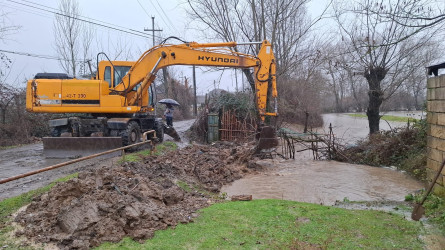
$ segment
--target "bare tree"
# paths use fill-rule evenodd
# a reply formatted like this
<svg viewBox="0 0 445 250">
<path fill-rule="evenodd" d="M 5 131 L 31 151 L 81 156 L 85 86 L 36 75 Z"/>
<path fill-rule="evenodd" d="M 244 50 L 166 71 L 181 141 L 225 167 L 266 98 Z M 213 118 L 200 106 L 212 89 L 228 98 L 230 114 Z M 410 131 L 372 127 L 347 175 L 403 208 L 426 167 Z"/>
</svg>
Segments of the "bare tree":
<svg viewBox="0 0 445 250">
<path fill-rule="evenodd" d="M 17 91 L 12 87 L 7 84 L 7 80 L 8 80 L 12 65 L 12 60 L 4 53 L 0 52 L 0 100 L 1 124 L 5 125 L 7 120 L 6 115 L 9 107 L 13 101 Z M 12 33 L 18 30 L 20 26 L 16 26 L 9 22 L 8 13 L 0 12 L 0 42 L 3 42 Z"/>
<path fill-rule="evenodd" d="M 60 63 L 65 72 L 74 76 L 75 78 L 78 71 L 78 65 L 86 59 L 85 57 L 89 52 L 94 33 L 94 31 L 80 20 L 79 19 L 81 12 L 77 0 L 61 0 L 59 4 L 59 12 L 55 15 L 54 30 L 56 51 L 62 59 Z"/>
<path fill-rule="evenodd" d="M 394 21 L 401 25 L 412 28 L 412 32 L 407 34 L 408 37 L 426 29 L 432 29 L 435 31 L 441 31 L 445 24 L 445 3 L 441 0 L 396 0 L 394 1 L 381 1 L 380 3 L 376 3 L 380 10 L 374 12 L 384 19 Z"/>
<path fill-rule="evenodd" d="M 20 26 L 14 25 L 10 20 L 8 17 L 9 17 L 9 13 L 5 12 L 0 10 L 0 41 L 2 41 L 2 42 L 7 39 L 7 37 L 14 33 L 15 32 L 20 28 Z"/>
<path fill-rule="evenodd" d="M 353 5 L 343 4 L 337 1 L 335 12 L 335 16 L 343 36 L 342 39 L 350 45 L 349 52 L 356 64 L 354 66 L 356 71 L 361 73 L 368 83 L 368 96 L 369 100 L 366 114 L 367 113 L 369 124 L 370 134 L 379 132 L 380 112 L 380 107 L 385 99 L 387 99 L 394 94 L 404 81 L 408 78 L 411 73 L 406 66 L 410 62 L 409 56 L 430 40 L 431 36 L 427 33 L 418 33 L 409 37 L 413 29 L 394 20 L 384 20 L 377 14 L 381 10 L 379 5 L 370 0 L 362 0 Z M 403 6 L 397 2 L 388 9 L 393 10 L 397 10 Z"/>
<path fill-rule="evenodd" d="M 442 56 L 436 52 L 439 45 L 437 42 L 431 42 L 426 44 L 415 53 L 411 54 L 409 59 L 411 63 L 407 64 L 408 69 L 412 72 L 404 83 L 404 87 L 406 91 L 412 95 L 413 103 L 415 110 L 422 110 L 422 105 L 425 100 L 426 83 L 425 70 L 425 65 L 430 65 L 437 60 Z"/>
<path fill-rule="evenodd" d="M 291 117 L 292 122 L 304 121 L 305 112 L 313 112 L 315 117 L 319 112 L 319 92 L 317 88 L 323 80 L 318 67 L 321 63 L 319 57 L 320 39 L 311 34 L 311 29 L 319 18 L 312 22 L 305 6 L 310 0 L 188 0 L 190 9 L 189 13 L 192 19 L 200 24 L 200 29 L 205 30 L 206 38 L 214 40 L 233 41 L 260 41 L 267 38 L 271 43 L 275 54 L 277 69 L 277 81 L 281 85 L 278 89 L 280 98 L 279 104 L 283 117 Z M 238 46 L 233 50 L 245 53 L 256 54 L 260 46 Z M 253 75 L 249 69 L 242 69 L 253 91 L 255 89 Z"/>
<path fill-rule="evenodd" d="M 310 0 L 261 0 L 257 1 L 253 0 L 188 0 L 191 11 L 189 13 L 193 20 L 197 20 L 204 25 L 207 35 L 209 30 L 213 31 L 213 36 L 206 37 L 210 39 L 219 39 L 225 41 L 260 41 L 267 38 L 272 44 L 277 62 L 277 77 L 292 73 L 298 63 L 308 58 L 311 53 L 302 46 L 303 42 L 307 40 L 310 29 L 314 23 L 310 21 L 305 5 Z M 237 51 L 250 53 L 254 54 L 258 52 L 258 46 L 233 48 Z M 249 70 L 243 70 L 249 82 L 253 85 L 253 78 Z"/>
</svg>

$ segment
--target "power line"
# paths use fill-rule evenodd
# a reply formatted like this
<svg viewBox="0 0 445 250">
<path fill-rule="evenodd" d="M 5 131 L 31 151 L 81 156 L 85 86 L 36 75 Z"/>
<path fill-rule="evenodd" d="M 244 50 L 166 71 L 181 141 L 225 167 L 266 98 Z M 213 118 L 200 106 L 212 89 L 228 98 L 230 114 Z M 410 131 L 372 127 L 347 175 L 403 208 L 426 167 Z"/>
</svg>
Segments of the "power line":
<svg viewBox="0 0 445 250">
<path fill-rule="evenodd" d="M 149 1 L 149 2 L 154 8 L 161 18 L 163 23 L 167 26 L 169 26 L 174 29 L 174 26 L 170 26 L 172 25 L 170 24 L 164 19 L 163 15 L 161 15 L 161 13 L 158 8 L 153 2 L 154 1 Z"/>
<path fill-rule="evenodd" d="M 129 30 L 133 32 L 139 33 L 142 35 L 146 35 L 146 33 L 140 31 L 125 27 L 114 24 L 96 19 L 80 15 L 77 16 L 87 19 L 90 19 L 86 21 L 93 20 L 97 22 L 106 24 L 121 28 L 121 29 L 125 29 Z M 24 2 L 25 2 L 39 6 L 45 7 L 46 8 L 51 9 L 55 11 L 59 11 L 58 9 L 48 6 L 30 1 L 26 0 L 20 0 Z M 12 0 L 7 0 L 10 1 Z M 32 5 L 31 7 L 33 7 Z M 47 11 L 46 9 L 45 11 Z M 64 15 L 63 13 L 62 15 Z"/>
<path fill-rule="evenodd" d="M 38 16 L 50 19 L 54 18 L 53 17 L 53 16 L 48 15 L 50 14 L 45 14 L 45 13 L 33 10 L 21 8 L 20 6 L 17 6 L 4 3 L 0 3 L 0 6 L 15 10 L 20 11 L 27 13 L 33 14 Z"/>
<path fill-rule="evenodd" d="M 146 14 L 149 18 L 150 16 L 146 10 L 140 2 L 141 1 L 137 0 L 138 3 L 143 10 Z"/>
<path fill-rule="evenodd" d="M 172 22 L 168 16 L 165 12 L 161 5 L 160 5 L 158 0 L 156 0 L 157 3 L 165 17 L 166 17 L 168 21 L 171 25 L 176 31 L 176 33 L 177 31 L 179 36 L 179 32 L 176 27 Z"/>
<path fill-rule="evenodd" d="M 46 55 L 42 55 L 25 52 L 12 51 L 0 49 L 0 52 L 19 55 L 25 56 L 38 58 L 43 59 L 55 60 L 66 61 L 71 61 L 73 60 L 67 59 L 65 59 L 54 56 Z M 75 62 L 85 62 L 82 60 L 75 60 Z"/>
<path fill-rule="evenodd" d="M 67 17 L 92 24 L 102 27 L 118 31 L 129 34 L 146 38 L 150 38 L 152 37 L 148 34 L 135 30 L 127 28 L 122 27 L 120 28 L 116 28 L 116 27 L 121 27 L 119 26 L 112 24 L 109 25 L 117 26 L 115 27 L 111 27 L 111 26 L 95 22 L 77 17 L 71 16 L 65 14 L 50 10 L 41 8 L 36 6 L 34 6 L 24 3 L 19 2 L 12 0 L 7 0 L 7 1 L 15 3 L 21 5 L 36 9 L 51 13 L 58 15 Z M 46 6 L 45 7 L 50 9 L 54 9 L 54 8 Z M 32 4 L 39 5 L 44 6 L 44 5 L 34 3 Z M 96 20 L 97 21 L 104 23 L 106 23 L 102 21 Z M 31 3 L 33 2 L 27 1 L 25 1 Z M 89 19 L 94 20 L 96 19 L 93 19 L 89 18 Z M 129 30 L 124 30 L 124 29 L 128 29 Z"/>
</svg>

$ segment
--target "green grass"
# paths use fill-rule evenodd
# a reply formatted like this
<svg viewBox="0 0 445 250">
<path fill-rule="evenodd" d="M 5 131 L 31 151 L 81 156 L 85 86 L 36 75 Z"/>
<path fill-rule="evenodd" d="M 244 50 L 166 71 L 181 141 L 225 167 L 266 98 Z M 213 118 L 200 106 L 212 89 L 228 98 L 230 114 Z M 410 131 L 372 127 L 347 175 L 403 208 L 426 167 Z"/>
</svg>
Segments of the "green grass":
<svg viewBox="0 0 445 250">
<path fill-rule="evenodd" d="M 442 198 L 445 196 L 443 193 L 438 195 L 434 194 L 430 194 L 423 205 L 425 209 L 425 214 L 428 218 L 429 222 L 433 223 L 441 233 L 443 235 L 445 235 L 445 198 Z M 411 195 L 412 201 L 415 201 L 418 205 L 422 199 L 424 195 L 425 189 L 423 192 L 415 194 L 416 195 Z M 436 191 L 439 188 L 435 188 Z M 405 201 L 406 199 L 408 197 L 405 197 Z"/>
<path fill-rule="evenodd" d="M 385 115 L 381 117 L 382 120 L 398 122 L 409 122 L 407 121 L 413 122 L 419 120 L 414 118 L 409 117 L 397 116 L 396 116 Z M 365 114 L 347 114 L 352 117 L 367 118 L 367 115 Z"/>
<path fill-rule="evenodd" d="M 152 154 L 155 155 L 161 155 L 169 151 L 173 151 L 177 149 L 177 145 L 173 142 L 163 142 L 163 143 L 156 145 L 154 151 L 150 150 L 149 149 L 136 152 L 135 153 L 125 154 L 119 162 L 119 163 L 128 162 L 139 162 L 143 160 L 143 158 Z"/>
<path fill-rule="evenodd" d="M 19 145 L 5 146 L 0 146 L 0 150 L 3 150 L 15 148 L 22 146 L 20 143 Z"/>
<path fill-rule="evenodd" d="M 342 249 L 422 249 L 423 243 L 417 239 L 422 230 L 419 222 L 408 221 L 399 215 L 377 211 L 349 210 L 299 202 L 276 200 L 255 200 L 248 202 L 229 202 L 216 204 L 210 207 L 200 210 L 200 215 L 192 224 L 180 224 L 174 229 L 169 229 L 155 232 L 155 237 L 142 244 L 127 238 L 118 243 L 104 243 L 99 249 L 240 249 L 282 249 L 316 247 Z"/>
<path fill-rule="evenodd" d="M 50 188 L 60 182 L 64 182 L 70 179 L 78 177 L 78 173 L 75 173 L 56 180 L 50 184 L 44 187 L 34 190 L 28 192 L 15 197 L 5 199 L 0 202 L 0 246 L 8 246 L 7 249 L 15 249 L 19 248 L 19 245 L 15 245 L 18 243 L 11 242 L 8 235 L 13 229 L 8 223 L 10 219 L 10 215 L 17 211 L 20 208 L 30 203 L 34 197 L 35 197 L 50 190 Z M 20 247 L 22 250 L 23 248 L 21 245 Z"/>
</svg>

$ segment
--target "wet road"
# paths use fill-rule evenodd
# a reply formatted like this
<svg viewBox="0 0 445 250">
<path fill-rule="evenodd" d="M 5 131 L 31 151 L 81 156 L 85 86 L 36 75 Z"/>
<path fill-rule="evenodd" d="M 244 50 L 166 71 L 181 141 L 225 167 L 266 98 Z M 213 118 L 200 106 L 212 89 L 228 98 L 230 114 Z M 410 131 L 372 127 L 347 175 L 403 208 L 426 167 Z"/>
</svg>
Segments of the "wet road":
<svg viewBox="0 0 445 250">
<path fill-rule="evenodd" d="M 7 178 L 47 167 L 59 163 L 68 161 L 71 159 L 47 159 L 43 154 L 43 145 L 41 142 L 15 148 L 0 150 L 0 179 Z M 0 200 L 10 197 L 16 196 L 28 191 L 33 190 L 46 185 L 57 179 L 82 170 L 94 167 L 106 166 L 120 159 L 119 157 L 105 158 L 95 158 L 38 174 L 0 185 Z M 174 126 L 181 138 L 183 138 L 186 130 L 193 124 L 194 119 L 190 120 L 174 122 Z M 185 138 L 177 145 L 184 148 L 189 143 Z M 173 139 L 167 135 L 165 135 L 164 141 L 173 141 Z"/>
</svg>

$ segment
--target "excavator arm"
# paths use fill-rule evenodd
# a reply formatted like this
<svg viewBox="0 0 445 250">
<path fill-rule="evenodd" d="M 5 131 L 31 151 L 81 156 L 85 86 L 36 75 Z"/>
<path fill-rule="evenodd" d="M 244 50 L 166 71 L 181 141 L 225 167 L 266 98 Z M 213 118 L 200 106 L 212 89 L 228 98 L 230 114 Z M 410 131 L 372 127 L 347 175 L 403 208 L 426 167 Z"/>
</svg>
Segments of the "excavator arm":
<svg viewBox="0 0 445 250">
<path fill-rule="evenodd" d="M 260 117 L 264 121 L 265 116 L 277 116 L 277 110 L 276 100 L 277 96 L 275 68 L 275 59 L 272 51 L 271 44 L 267 41 L 263 41 L 258 56 L 238 53 L 222 47 L 233 47 L 238 45 L 234 42 L 224 43 L 208 43 L 202 44 L 193 42 L 179 45 L 159 45 L 147 51 L 136 61 L 127 74 L 123 77 L 121 82 L 112 89 L 112 93 L 118 94 L 125 97 L 127 106 L 140 106 L 142 112 L 148 105 L 148 99 L 146 95 L 148 89 L 155 79 L 158 70 L 171 65 L 186 65 L 207 66 L 241 68 L 254 68 L 255 89 L 256 95 L 256 102 Z M 272 88 L 272 96 L 275 102 L 275 107 L 273 112 L 266 112 L 268 88 Z M 138 86 L 137 91 L 132 91 Z"/>
</svg>

